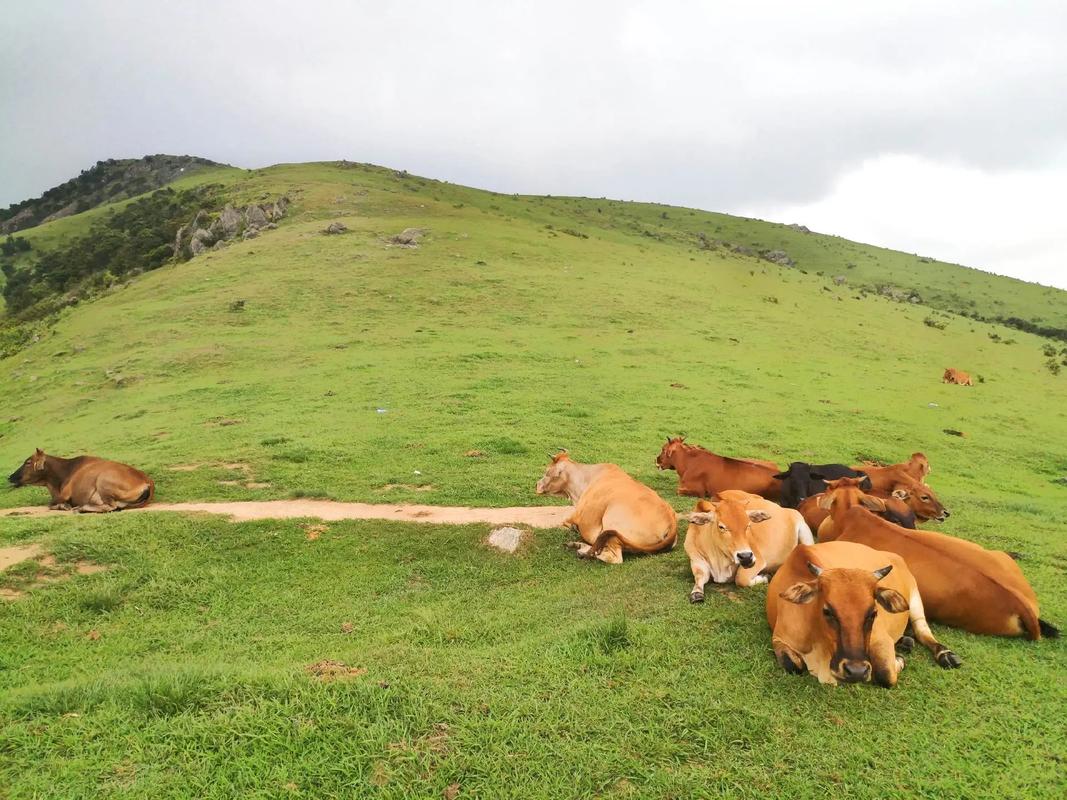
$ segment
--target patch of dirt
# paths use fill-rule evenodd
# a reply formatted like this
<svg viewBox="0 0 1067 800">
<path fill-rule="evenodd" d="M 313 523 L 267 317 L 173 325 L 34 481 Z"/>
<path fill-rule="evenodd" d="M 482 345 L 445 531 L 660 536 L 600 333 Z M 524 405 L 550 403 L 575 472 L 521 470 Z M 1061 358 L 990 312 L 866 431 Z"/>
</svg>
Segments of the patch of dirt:
<svg viewBox="0 0 1067 800">
<path fill-rule="evenodd" d="M 69 563 L 59 564 L 52 554 L 42 554 L 40 545 L 34 544 L 0 548 L 0 571 L 14 565 L 30 559 L 36 561 L 37 569 L 33 576 L 22 581 L 16 579 L 17 587 L 0 588 L 0 598 L 7 600 L 17 600 L 33 589 L 68 579 L 76 575 L 90 575 L 105 571 L 107 567 L 92 562 L 81 560 Z"/>
<path fill-rule="evenodd" d="M 402 484 L 389 483 L 382 486 L 380 490 L 389 491 L 399 489 L 420 492 L 426 492 L 433 491 L 436 487 L 431 484 L 422 485 Z"/>
<path fill-rule="evenodd" d="M 205 465 L 202 464 L 179 464 L 168 467 L 168 471 L 179 472 L 193 472 Z"/>
<path fill-rule="evenodd" d="M 323 660 L 306 666 L 305 670 L 308 674 L 325 682 L 337 680 L 350 679 L 361 676 L 367 673 L 367 669 L 347 666 L 344 662 L 328 659 Z"/>
<path fill-rule="evenodd" d="M 458 525 L 482 523 L 494 526 L 520 524 L 535 528 L 558 528 L 573 511 L 571 506 L 550 506 L 487 508 L 451 506 L 375 504 L 306 499 L 293 500 L 155 503 L 144 508 L 123 510 L 124 515 L 160 512 L 205 513 L 229 516 L 236 522 L 273 519 L 314 518 L 326 521 L 353 520 L 396 520 Z M 0 510 L 0 518 L 7 516 L 45 516 L 74 515 L 72 511 L 51 511 L 45 506 L 37 506 Z"/>
<path fill-rule="evenodd" d="M 0 570 L 4 570 L 8 567 L 28 559 L 37 557 L 41 552 L 40 545 L 34 544 L 27 545 L 16 545 L 0 548 Z"/>
<path fill-rule="evenodd" d="M 267 482 L 256 482 L 247 482 L 245 485 L 246 488 L 251 489 L 261 489 L 270 488 L 271 484 Z"/>
<path fill-rule="evenodd" d="M 329 526 L 323 524 L 305 525 L 304 528 L 305 534 L 307 541 L 314 541 L 320 538 L 321 535 L 329 530 Z"/>
<path fill-rule="evenodd" d="M 480 458 L 485 456 L 487 454 L 485 452 L 480 450 L 474 449 L 475 450 L 470 450 L 464 453 L 464 456 L 468 458 Z"/>
</svg>

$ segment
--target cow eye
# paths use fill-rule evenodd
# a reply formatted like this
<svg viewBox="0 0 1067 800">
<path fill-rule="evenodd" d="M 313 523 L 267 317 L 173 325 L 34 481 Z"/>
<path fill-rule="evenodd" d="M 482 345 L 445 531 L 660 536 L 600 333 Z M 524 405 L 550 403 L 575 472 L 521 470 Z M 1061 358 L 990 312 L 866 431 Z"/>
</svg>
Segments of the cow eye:
<svg viewBox="0 0 1067 800">
<path fill-rule="evenodd" d="M 831 606 L 824 606 L 823 613 L 828 619 L 832 619 L 836 616 Z"/>
<path fill-rule="evenodd" d="M 920 500 L 921 499 L 923 501 L 929 501 L 929 496 L 921 496 Z"/>
</svg>

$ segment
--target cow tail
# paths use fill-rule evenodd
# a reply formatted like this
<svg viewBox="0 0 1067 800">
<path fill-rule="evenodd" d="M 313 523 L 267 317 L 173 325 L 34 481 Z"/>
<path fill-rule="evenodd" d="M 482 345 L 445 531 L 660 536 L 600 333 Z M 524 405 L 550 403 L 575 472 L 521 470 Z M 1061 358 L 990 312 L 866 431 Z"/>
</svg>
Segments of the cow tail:
<svg viewBox="0 0 1067 800">
<path fill-rule="evenodd" d="M 605 530 L 600 533 L 591 545 L 591 554 L 594 556 L 599 556 L 603 550 L 608 544 L 613 537 L 619 541 L 621 546 L 621 539 L 616 530 Z"/>
<path fill-rule="evenodd" d="M 152 479 L 148 477 L 148 486 L 137 499 L 128 507 L 142 507 L 151 502 L 154 498 L 155 483 Z"/>
<path fill-rule="evenodd" d="M 1048 622 L 1039 618 L 1038 621 L 1039 628 L 1041 635 L 1047 638 L 1059 638 L 1060 634 L 1059 629 Z"/>
<path fill-rule="evenodd" d="M 1037 609 L 1029 602 L 1028 602 L 1013 591 L 1017 601 L 1021 605 L 1018 614 L 1019 625 L 1026 637 L 1033 641 L 1040 639 L 1042 634 L 1041 622 L 1037 614 Z"/>
</svg>

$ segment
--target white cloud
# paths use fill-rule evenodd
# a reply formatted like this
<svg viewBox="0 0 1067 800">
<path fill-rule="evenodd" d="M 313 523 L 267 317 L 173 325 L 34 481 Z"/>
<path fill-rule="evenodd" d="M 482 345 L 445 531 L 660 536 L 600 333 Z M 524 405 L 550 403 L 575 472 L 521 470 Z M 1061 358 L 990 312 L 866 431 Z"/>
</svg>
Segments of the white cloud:
<svg viewBox="0 0 1067 800">
<path fill-rule="evenodd" d="M 192 153 L 243 166 L 337 158 L 374 162 L 460 183 L 511 192 L 605 195 L 721 210 L 829 207 L 842 181 L 888 156 L 908 156 L 934 167 L 942 183 L 977 172 L 1015 191 L 1026 174 L 1045 191 L 1062 176 L 1067 128 L 1067 7 L 1060 0 L 921 2 L 672 2 L 421 2 L 361 3 L 186 0 L 161 14 L 143 2 L 104 0 L 93 3 L 13 3 L 0 20 L 0 205 L 36 194 L 101 159 L 157 152 Z M 946 254 L 979 266 L 1027 269 L 1047 261 L 1054 235 L 1035 230 L 1025 214 L 1004 214 L 999 241 L 977 233 Z M 966 231 L 938 229 L 946 217 L 913 214 L 886 207 L 885 245 L 910 249 L 912 242 L 954 242 Z M 828 231 L 855 236 L 847 207 L 819 224 Z M 854 202 L 879 203 L 858 184 L 850 189 Z M 997 249 L 1011 241 L 1014 261 Z"/>
<path fill-rule="evenodd" d="M 915 156 L 887 155 L 871 159 L 840 177 L 826 196 L 813 202 L 783 205 L 754 205 L 738 210 L 738 214 L 806 224 L 812 230 L 834 233 L 858 241 L 884 246 L 1067 289 L 1067 226 L 1064 222 L 1063 186 L 1067 185 L 1067 158 L 1044 170 L 1017 170 L 992 172 L 956 164 L 946 164 Z"/>
</svg>

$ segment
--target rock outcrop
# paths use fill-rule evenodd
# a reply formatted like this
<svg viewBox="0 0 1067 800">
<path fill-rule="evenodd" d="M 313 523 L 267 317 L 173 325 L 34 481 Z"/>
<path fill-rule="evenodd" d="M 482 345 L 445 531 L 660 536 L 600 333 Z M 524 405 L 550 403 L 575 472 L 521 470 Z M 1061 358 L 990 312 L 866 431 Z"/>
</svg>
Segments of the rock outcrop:
<svg viewBox="0 0 1067 800">
<path fill-rule="evenodd" d="M 264 204 L 253 204 L 238 208 L 228 203 L 214 219 L 208 210 L 201 209 L 190 223 L 179 228 L 173 246 L 175 256 L 180 258 L 196 256 L 208 249 L 217 250 L 230 241 L 238 238 L 247 239 L 255 238 L 262 231 L 277 228 L 276 221 L 285 216 L 290 204 L 288 197 L 282 196 L 273 202 Z"/>
</svg>

